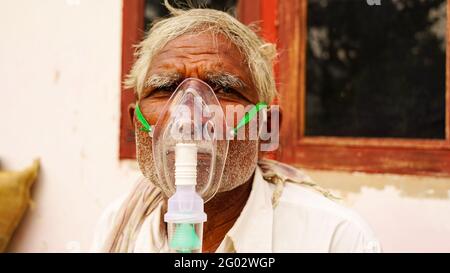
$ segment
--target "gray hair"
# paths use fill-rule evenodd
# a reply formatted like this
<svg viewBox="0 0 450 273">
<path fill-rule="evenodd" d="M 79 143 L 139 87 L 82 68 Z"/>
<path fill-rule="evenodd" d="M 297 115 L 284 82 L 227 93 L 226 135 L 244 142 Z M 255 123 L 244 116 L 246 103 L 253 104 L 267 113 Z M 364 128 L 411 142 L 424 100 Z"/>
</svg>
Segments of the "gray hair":
<svg viewBox="0 0 450 273">
<path fill-rule="evenodd" d="M 257 89 L 259 100 L 269 103 L 277 96 L 273 70 L 273 62 L 276 56 L 276 48 L 274 44 L 268 43 L 263 40 L 249 27 L 240 22 L 232 16 L 224 12 L 216 10 L 203 8 L 196 8 L 184 10 L 174 8 L 165 0 L 165 5 L 170 12 L 172 16 L 154 23 L 144 40 L 138 45 L 135 53 L 136 61 L 125 81 L 126 88 L 133 88 L 139 97 L 146 85 L 148 76 L 147 73 L 153 57 L 169 42 L 182 35 L 202 31 L 210 31 L 215 34 L 220 34 L 224 36 L 228 39 L 238 48 L 245 59 L 252 77 L 253 83 Z"/>
</svg>

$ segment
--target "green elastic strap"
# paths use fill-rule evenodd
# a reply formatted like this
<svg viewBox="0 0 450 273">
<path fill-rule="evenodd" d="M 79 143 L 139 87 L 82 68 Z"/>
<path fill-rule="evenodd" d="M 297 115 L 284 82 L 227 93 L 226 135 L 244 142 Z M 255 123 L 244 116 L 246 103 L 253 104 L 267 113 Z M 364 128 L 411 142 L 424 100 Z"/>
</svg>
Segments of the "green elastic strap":
<svg viewBox="0 0 450 273">
<path fill-rule="evenodd" d="M 260 110 L 267 107 L 267 104 L 264 102 L 259 102 L 252 108 L 248 111 L 240 121 L 234 130 L 234 134 L 237 134 L 238 129 L 239 129 L 249 123 Z"/>
<path fill-rule="evenodd" d="M 247 112 L 245 114 L 238 124 L 233 130 L 235 135 L 236 133 L 237 135 L 237 131 L 242 127 L 249 123 L 255 116 L 260 110 L 267 107 L 267 104 L 264 102 L 259 102 L 252 108 Z M 141 131 L 150 132 L 152 131 L 151 125 L 149 124 L 143 115 L 139 107 L 139 105 L 137 105 L 136 110 L 136 115 L 138 120 L 139 120 L 143 127 L 140 128 Z"/>
<path fill-rule="evenodd" d="M 143 115 L 140 109 L 139 105 L 138 104 L 135 110 L 137 118 L 142 125 L 143 127 L 140 128 L 141 131 L 147 132 L 151 132 L 152 130 L 151 126 L 147 121 Z"/>
</svg>

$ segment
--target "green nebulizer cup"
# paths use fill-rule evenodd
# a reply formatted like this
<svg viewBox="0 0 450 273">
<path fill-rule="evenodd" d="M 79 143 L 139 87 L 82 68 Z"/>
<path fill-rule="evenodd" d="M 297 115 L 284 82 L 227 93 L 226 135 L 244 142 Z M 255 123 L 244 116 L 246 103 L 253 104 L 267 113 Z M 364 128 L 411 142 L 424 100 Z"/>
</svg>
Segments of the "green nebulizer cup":
<svg viewBox="0 0 450 273">
<path fill-rule="evenodd" d="M 197 176 L 197 148 L 196 144 L 190 143 L 177 143 L 175 147 L 175 183 L 176 189 L 175 193 L 168 201 L 168 211 L 164 216 L 164 220 L 167 224 L 168 244 L 171 253 L 202 253 L 203 229 L 203 224 L 208 218 L 204 212 L 204 202 L 200 195 L 196 192 Z"/>
</svg>

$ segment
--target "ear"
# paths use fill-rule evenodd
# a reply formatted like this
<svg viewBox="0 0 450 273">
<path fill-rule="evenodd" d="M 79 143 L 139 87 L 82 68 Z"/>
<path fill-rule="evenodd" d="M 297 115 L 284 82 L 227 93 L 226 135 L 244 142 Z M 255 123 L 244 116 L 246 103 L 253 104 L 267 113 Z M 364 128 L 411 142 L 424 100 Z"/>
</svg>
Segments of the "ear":
<svg viewBox="0 0 450 273">
<path fill-rule="evenodd" d="M 272 106 L 267 110 L 267 118 L 265 126 L 266 126 L 266 130 L 261 132 L 260 139 L 260 157 L 263 156 L 272 154 L 278 149 L 279 145 L 279 135 L 281 127 L 282 115 L 281 110 L 278 105 Z M 264 152 L 261 146 L 264 146 L 265 151 Z M 276 127 L 272 128 L 272 126 L 273 125 Z"/>
<path fill-rule="evenodd" d="M 134 119 L 136 104 L 133 102 L 128 105 L 128 110 L 130 121 L 133 127 L 134 130 L 135 128 Z"/>
<path fill-rule="evenodd" d="M 272 118 L 274 118 L 278 119 L 278 124 L 279 122 L 278 128 L 281 129 L 282 123 L 282 111 L 281 109 L 277 104 L 275 108 L 275 106 L 269 106 L 269 107 L 266 113 L 267 113 L 267 121 L 266 119 L 267 132 L 272 132 L 272 127 L 271 129 L 272 122 Z"/>
</svg>

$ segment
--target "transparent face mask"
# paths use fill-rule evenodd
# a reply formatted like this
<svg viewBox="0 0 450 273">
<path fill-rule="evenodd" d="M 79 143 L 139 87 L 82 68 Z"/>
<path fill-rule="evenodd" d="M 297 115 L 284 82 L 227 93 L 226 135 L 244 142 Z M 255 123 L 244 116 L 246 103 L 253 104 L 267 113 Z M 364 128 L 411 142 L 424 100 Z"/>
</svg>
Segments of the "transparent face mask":
<svg viewBox="0 0 450 273">
<path fill-rule="evenodd" d="M 171 96 L 160 114 L 155 126 L 150 125 L 142 114 L 138 104 L 136 108 L 136 117 L 142 126 L 140 129 L 149 133 L 152 139 L 153 158 L 159 181 L 154 181 L 168 198 L 175 193 L 175 147 L 177 143 L 196 144 L 197 148 L 197 181 L 196 190 L 206 202 L 216 194 L 220 186 L 228 150 L 229 141 L 237 131 L 251 120 L 257 112 L 267 107 L 266 103 L 259 103 L 247 112 L 235 127 L 230 126 L 226 121 L 222 107 L 213 90 L 207 83 L 195 78 L 188 78 L 179 85 Z"/>
</svg>

